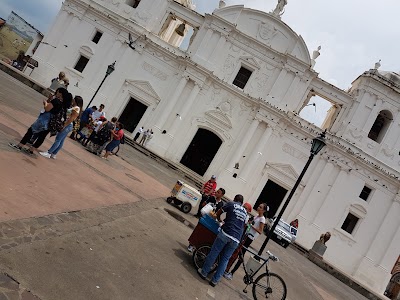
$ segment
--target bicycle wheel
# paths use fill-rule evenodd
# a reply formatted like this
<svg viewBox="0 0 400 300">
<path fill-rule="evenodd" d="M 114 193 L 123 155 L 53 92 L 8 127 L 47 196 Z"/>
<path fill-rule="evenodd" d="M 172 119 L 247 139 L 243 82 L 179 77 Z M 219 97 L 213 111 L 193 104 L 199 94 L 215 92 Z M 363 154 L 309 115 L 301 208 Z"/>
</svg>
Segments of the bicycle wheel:
<svg viewBox="0 0 400 300">
<path fill-rule="evenodd" d="M 203 245 L 195 249 L 192 257 L 194 265 L 195 265 L 196 269 L 202 268 L 204 264 L 205 260 L 211 249 L 211 246 L 209 245 Z M 219 257 L 218 255 L 217 259 L 211 269 L 211 273 L 212 272 L 217 268 L 219 261 Z"/>
<path fill-rule="evenodd" d="M 274 273 L 263 273 L 254 281 L 252 291 L 254 300 L 265 299 L 282 300 L 286 299 L 287 290 L 286 285 L 283 279 L 278 275 Z"/>
</svg>

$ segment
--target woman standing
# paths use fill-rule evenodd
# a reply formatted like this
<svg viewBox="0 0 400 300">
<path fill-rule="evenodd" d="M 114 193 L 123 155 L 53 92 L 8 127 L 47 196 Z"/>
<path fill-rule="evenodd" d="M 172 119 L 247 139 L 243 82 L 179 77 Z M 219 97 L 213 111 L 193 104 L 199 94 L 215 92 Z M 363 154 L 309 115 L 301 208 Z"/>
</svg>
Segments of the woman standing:
<svg viewBox="0 0 400 300">
<path fill-rule="evenodd" d="M 108 157 L 111 153 L 120 143 L 122 138 L 123 138 L 124 134 L 123 128 L 124 128 L 123 124 L 119 122 L 117 122 L 116 127 L 116 129 L 111 131 L 112 138 L 113 138 L 111 142 L 107 145 L 105 149 L 106 151 L 105 155 L 102 158 L 107 160 Z"/>
<path fill-rule="evenodd" d="M 79 96 L 75 96 L 72 102 L 72 108 L 67 109 L 66 116 L 66 120 L 63 129 L 59 132 L 58 132 L 56 136 L 55 141 L 51 147 L 47 152 L 39 152 L 39 154 L 47 158 L 55 159 L 58 152 L 63 146 L 66 136 L 71 132 L 73 127 L 73 123 L 78 117 L 82 109 L 83 103 L 83 99 Z"/>
<path fill-rule="evenodd" d="M 43 101 L 43 108 L 37 120 L 33 123 L 24 136 L 18 144 L 10 143 L 9 142 L 9 146 L 19 151 L 24 150 L 28 152 L 29 154 L 33 154 L 33 150 L 34 150 L 41 146 L 49 132 L 48 128 L 51 116 L 59 113 L 63 108 L 64 97 L 67 103 L 68 101 L 68 91 L 63 88 L 58 88 L 55 93 L 55 95 L 50 97 L 46 100 Z M 33 138 L 35 140 L 32 145 L 29 149 L 23 147 Z"/>
<path fill-rule="evenodd" d="M 243 244 L 244 247 L 248 248 L 253 241 L 261 234 L 263 233 L 263 231 L 266 220 L 264 215 L 269 209 L 266 203 L 262 203 L 257 207 L 257 211 L 258 215 L 255 217 L 253 221 L 249 232 L 246 239 Z M 240 266 L 242 262 L 242 260 L 238 256 L 238 261 L 234 267 L 231 271 L 232 272 L 225 272 L 223 276 L 227 279 L 232 280 L 234 274 Z M 242 248 L 242 253 L 244 257 L 246 250 Z"/>
</svg>

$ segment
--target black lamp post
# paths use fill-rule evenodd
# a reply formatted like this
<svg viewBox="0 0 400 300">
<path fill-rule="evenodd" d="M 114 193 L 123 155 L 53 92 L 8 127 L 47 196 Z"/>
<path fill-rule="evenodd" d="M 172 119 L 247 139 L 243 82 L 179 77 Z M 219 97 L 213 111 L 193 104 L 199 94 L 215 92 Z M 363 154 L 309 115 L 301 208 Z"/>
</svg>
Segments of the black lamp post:
<svg viewBox="0 0 400 300">
<path fill-rule="evenodd" d="M 90 105 L 94 99 L 101 87 L 106 79 L 115 69 L 115 65 L 116 61 L 115 61 L 110 65 L 108 65 L 106 72 L 106 74 L 96 91 L 88 104 L 86 108 L 87 109 Z"/>
<path fill-rule="evenodd" d="M 325 138 L 325 130 L 321 135 L 313 139 L 309 158 L 300 175 L 299 176 L 292 189 L 281 210 L 278 215 L 274 223 L 270 229 L 267 236 L 260 249 L 257 255 L 261 255 L 264 250 L 274 231 L 277 225 L 288 205 L 290 201 L 301 181 L 303 177 L 315 155 L 319 153 L 320 151 L 326 144 L 324 140 Z"/>
</svg>

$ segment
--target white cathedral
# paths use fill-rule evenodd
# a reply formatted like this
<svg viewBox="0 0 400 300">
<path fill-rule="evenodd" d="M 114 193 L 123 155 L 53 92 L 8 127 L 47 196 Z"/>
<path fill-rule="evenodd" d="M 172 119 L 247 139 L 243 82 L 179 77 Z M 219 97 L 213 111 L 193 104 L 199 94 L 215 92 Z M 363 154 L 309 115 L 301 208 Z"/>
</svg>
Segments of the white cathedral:
<svg viewBox="0 0 400 300">
<path fill-rule="evenodd" d="M 266 201 L 271 209 L 270 216 L 277 214 L 308 159 L 312 140 L 326 129 L 326 146 L 313 160 L 283 217 L 287 221 L 299 219 L 298 244 L 309 250 L 322 233 L 332 232 L 324 260 L 370 290 L 382 295 L 391 279 L 392 286 L 400 283 L 400 273 L 390 274 L 400 255 L 400 74 L 380 71 L 378 64 L 355 79 L 350 90 L 344 91 L 321 79 L 313 68 L 318 52 L 311 57 L 303 38 L 280 19 L 287 1 L 280 0 L 275 10 L 269 13 L 247 8 L 241 5 L 228 6 L 222 1 L 212 14 L 200 15 L 189 0 L 65 0 L 51 28 L 33 56 L 40 65 L 30 75 L 45 86 L 62 70 L 70 80 L 70 93 L 83 96 L 87 104 L 106 75 L 107 66 L 115 62 L 115 71 L 107 77 L 92 104 L 105 103 L 107 116 L 117 116 L 132 135 L 140 127 L 153 129 L 155 135 L 148 145 L 148 149 L 204 181 L 214 174 L 218 176 L 218 186 L 226 188 L 228 198 L 240 192 L 253 205 Z M 332 106 L 321 129 L 301 118 L 299 114 L 314 95 L 331 102 Z"/>
</svg>

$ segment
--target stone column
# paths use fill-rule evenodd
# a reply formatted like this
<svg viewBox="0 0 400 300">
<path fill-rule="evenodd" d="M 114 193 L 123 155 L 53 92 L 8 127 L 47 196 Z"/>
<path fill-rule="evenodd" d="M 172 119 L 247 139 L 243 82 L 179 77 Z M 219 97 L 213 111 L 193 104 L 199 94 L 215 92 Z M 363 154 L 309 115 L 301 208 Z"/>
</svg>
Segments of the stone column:
<svg viewBox="0 0 400 300">
<path fill-rule="evenodd" d="M 287 70 L 283 68 L 280 73 L 278 77 L 274 83 L 269 94 L 269 97 L 275 96 L 276 92 L 279 92 L 280 88 L 280 83 L 283 82 L 283 81 L 287 74 Z"/>
<path fill-rule="evenodd" d="M 366 256 L 376 264 L 381 263 L 396 233 L 400 226 L 400 195 L 395 195 L 392 203 L 383 220 L 379 229 L 375 235 L 374 239 L 370 245 L 368 250 Z"/>
<path fill-rule="evenodd" d="M 194 101 L 198 95 L 200 91 L 200 87 L 196 82 L 188 98 L 185 102 L 179 113 L 179 117 L 177 116 L 174 120 L 172 125 L 168 131 L 167 129 L 167 134 L 171 137 L 173 138 L 180 124 L 181 120 L 185 118 L 188 114 L 189 110 L 193 105 Z"/>
<path fill-rule="evenodd" d="M 324 200 L 319 190 L 327 186 L 326 179 L 331 177 L 331 173 L 334 169 L 334 165 L 328 161 L 324 167 L 318 179 L 310 192 L 304 196 L 308 197 L 308 198 L 305 204 L 300 213 L 301 215 L 311 223 L 313 219 L 320 207 Z"/>
<path fill-rule="evenodd" d="M 217 63 L 220 58 L 219 52 L 223 49 L 224 46 L 226 41 L 226 37 L 222 34 L 221 34 L 220 38 L 216 45 L 216 46 L 209 57 L 208 62 L 209 60 L 209 66 L 211 69 L 215 69 L 217 67 Z"/>
<path fill-rule="evenodd" d="M 65 49 L 63 45 L 66 44 L 68 45 L 66 46 L 70 46 L 71 41 L 75 40 L 77 31 L 80 26 L 82 21 L 80 16 L 74 15 L 72 15 L 72 20 L 69 16 L 68 14 L 65 28 L 62 28 L 64 34 L 62 34 L 61 38 L 59 37 L 54 38 L 53 43 L 54 41 L 56 47 L 60 48 Z M 60 51 L 53 51 L 51 55 L 50 57 L 49 55 L 48 63 L 52 64 L 56 61 L 58 62 L 60 59 Z M 75 65 L 70 66 L 73 68 L 74 66 Z M 76 63 L 75 61 L 74 64 Z"/>
<path fill-rule="evenodd" d="M 364 89 L 360 90 L 358 90 L 358 96 L 355 96 L 354 102 L 353 103 L 348 115 L 344 121 L 347 127 L 347 122 L 352 121 L 353 121 L 354 116 L 359 114 L 362 109 L 365 102 L 364 97 L 366 93 L 366 90 Z"/>
<path fill-rule="evenodd" d="M 65 4 L 63 4 L 61 9 L 58 14 L 54 22 L 52 27 L 50 27 L 50 31 L 45 35 L 41 43 L 33 56 L 33 57 L 37 58 L 38 57 L 42 60 L 48 63 L 48 61 L 54 52 L 58 52 L 51 46 L 57 46 L 60 40 L 64 38 L 66 34 L 65 30 L 71 22 L 74 16 L 63 9 Z M 61 35 L 60 32 L 64 32 Z"/>
<path fill-rule="evenodd" d="M 227 170 L 231 170 L 234 166 L 240 159 L 243 155 L 243 153 L 253 136 L 258 126 L 260 121 L 256 118 L 254 118 L 252 122 L 246 131 L 243 137 L 240 141 L 238 146 L 237 147 L 235 152 L 228 164 L 226 168 Z"/>
<path fill-rule="evenodd" d="M 305 183 L 305 187 L 301 193 L 300 197 L 298 198 L 292 211 L 289 216 L 290 220 L 294 219 L 302 210 L 305 205 L 308 198 L 312 190 L 321 176 L 323 170 L 325 166 L 326 162 L 324 159 L 319 156 L 318 159 L 319 159 L 315 166 L 312 170 L 308 170 L 305 176 L 307 176 L 307 174 L 311 174 L 307 181 Z M 315 157 L 314 160 L 316 159 Z"/>
<path fill-rule="evenodd" d="M 400 127 L 400 111 L 397 111 L 397 116 L 394 116 L 394 120 L 391 125 L 389 129 L 390 131 L 387 133 L 396 132 Z M 396 149 L 399 149 L 400 147 L 400 135 L 398 135 L 397 138 L 391 146 Z"/>
<path fill-rule="evenodd" d="M 261 138 L 258 142 L 254 150 L 246 163 L 242 172 L 241 171 L 239 177 L 246 181 L 250 178 L 249 177 L 250 173 L 253 171 L 256 165 L 257 161 L 260 156 L 259 152 L 262 152 L 265 147 L 266 143 L 270 137 L 272 133 L 272 129 L 269 125 L 264 132 Z M 266 153 L 263 153 L 263 155 L 266 155 Z"/>
<path fill-rule="evenodd" d="M 285 94 L 285 96 L 283 98 L 283 102 L 287 102 L 292 98 L 293 94 L 298 92 L 298 90 L 297 89 L 300 82 L 300 78 L 297 76 L 295 76 L 295 77 L 291 83 L 289 87 L 289 88 Z"/>
<path fill-rule="evenodd" d="M 166 106 L 162 108 L 162 112 L 160 112 L 161 114 L 158 119 L 155 125 L 155 127 L 162 131 L 165 124 L 165 123 L 170 115 L 180 96 L 183 90 L 187 83 L 187 78 L 183 77 L 179 82 L 177 87 L 176 87 L 175 91 L 170 99 L 165 99 L 164 101 L 166 102 Z"/>
<path fill-rule="evenodd" d="M 346 171 L 342 169 L 335 175 L 337 176 L 329 176 L 330 178 L 334 177 L 334 179 L 330 181 L 329 182 L 328 186 L 330 186 L 329 190 L 327 192 L 320 196 L 322 199 L 322 201 L 319 206 L 315 213 L 314 217 L 312 221 L 315 225 L 317 221 L 321 221 L 319 218 L 319 214 L 324 205 L 329 202 L 333 200 L 334 198 L 335 191 L 340 188 L 341 182 L 341 178 L 346 175 Z"/>
<path fill-rule="evenodd" d="M 207 30 L 201 43 L 198 49 L 202 49 L 202 50 L 204 54 L 204 49 L 206 48 L 205 44 L 209 43 L 210 40 L 213 33 L 213 29 L 212 29 L 206 25 L 205 27 Z M 201 55 L 199 55 L 203 57 L 203 59 L 207 59 L 208 58 L 202 55 Z"/>
<path fill-rule="evenodd" d="M 380 99 L 378 99 L 375 106 L 373 108 L 366 122 L 363 127 L 363 131 L 367 133 L 368 134 L 378 115 L 381 110 L 382 104 L 382 100 Z"/>
</svg>

